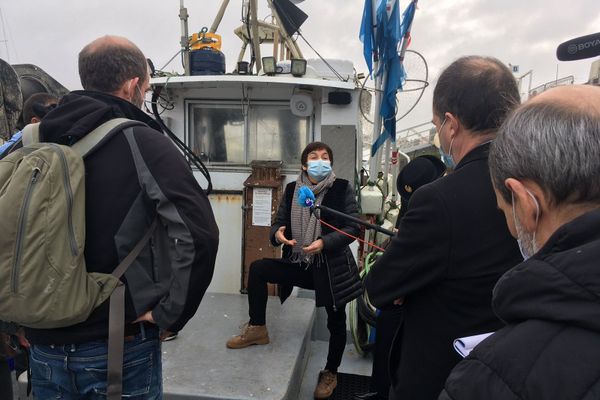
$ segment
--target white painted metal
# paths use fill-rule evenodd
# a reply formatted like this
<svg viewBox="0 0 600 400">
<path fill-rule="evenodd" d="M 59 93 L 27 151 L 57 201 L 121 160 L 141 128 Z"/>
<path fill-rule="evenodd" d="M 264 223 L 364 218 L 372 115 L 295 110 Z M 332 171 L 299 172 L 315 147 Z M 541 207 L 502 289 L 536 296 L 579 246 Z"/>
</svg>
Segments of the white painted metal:
<svg viewBox="0 0 600 400">
<path fill-rule="evenodd" d="M 268 101 L 289 104 L 289 98 L 300 89 L 312 93 L 314 104 L 314 111 L 311 120 L 309 141 L 321 140 L 321 127 L 325 125 L 355 126 L 360 133 L 360 113 L 358 109 L 359 90 L 353 80 L 347 82 L 306 77 L 302 78 L 286 76 L 216 75 L 184 76 L 152 79 L 151 84 L 155 86 L 162 86 L 162 97 L 173 104 L 173 109 L 163 111 L 161 116 L 168 127 L 185 142 L 189 142 L 189 107 L 198 103 L 227 104 L 255 104 Z M 243 194 L 243 184 L 252 171 L 249 165 L 208 164 L 214 191 L 210 199 L 220 231 L 220 243 L 214 277 L 209 289 L 213 292 L 228 293 L 238 293 L 241 287 L 242 268 Z M 352 94 L 352 102 L 348 105 L 334 105 L 327 102 L 329 91 L 344 90 Z M 299 169 L 295 168 L 282 170 L 285 176 L 284 185 L 295 180 Z M 207 186 L 205 178 L 196 170 L 194 174 L 203 188 Z M 357 155 L 362 153 L 360 137 L 355 161 L 356 166 L 360 161 Z"/>
</svg>

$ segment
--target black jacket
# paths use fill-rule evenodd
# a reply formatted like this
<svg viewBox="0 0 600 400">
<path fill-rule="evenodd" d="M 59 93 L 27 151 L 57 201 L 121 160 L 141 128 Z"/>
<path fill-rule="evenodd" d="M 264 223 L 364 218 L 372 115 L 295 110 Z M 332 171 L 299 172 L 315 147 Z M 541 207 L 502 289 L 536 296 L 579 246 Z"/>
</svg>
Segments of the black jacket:
<svg viewBox="0 0 600 400">
<path fill-rule="evenodd" d="M 154 121 L 131 103 L 113 96 L 96 92 L 78 91 L 65 96 L 58 107 L 46 115 L 40 126 L 41 141 L 70 145 L 109 119 L 123 117 L 144 122 L 149 126 L 134 126 L 131 136 L 122 131 L 114 135 L 96 151 L 84 159 L 86 174 L 86 232 L 85 257 L 88 272 L 110 273 L 141 238 L 158 214 L 159 220 L 158 227 L 149 243 L 124 275 L 127 287 L 126 304 L 126 322 L 130 322 L 150 309 L 159 327 L 172 331 L 179 331 L 194 314 L 212 278 L 218 243 L 218 231 L 209 201 L 195 179 L 186 161 L 170 140 L 162 134 Z M 47 344 L 62 344 L 86 342 L 107 337 L 108 305 L 108 300 L 96 309 L 85 322 L 69 327 L 50 330 L 27 329 L 27 335 L 32 343 Z M 127 324 L 126 332 L 131 333 L 140 328 Z"/>
<path fill-rule="evenodd" d="M 312 267 L 315 290 L 316 306 L 332 306 L 337 309 L 343 307 L 348 302 L 359 296 L 362 292 L 362 285 L 354 258 L 348 245 L 355 240 L 322 224 L 321 236 L 324 246 L 322 254 L 324 262 L 318 262 Z M 358 209 L 353 188 L 348 181 L 338 178 L 328 190 L 323 198 L 322 205 L 355 217 L 358 215 Z M 287 185 L 271 231 L 271 243 L 275 246 L 279 245 L 275 239 L 275 234 L 281 226 L 286 226 L 285 237 L 292 240 L 291 209 L 296 183 L 292 182 Z M 353 236 L 357 236 L 360 231 L 358 224 L 322 211 L 321 217 L 324 221 Z M 282 302 L 290 295 L 292 287 L 282 286 L 279 293 Z M 283 245 L 283 258 L 289 258 L 292 251 L 291 246 Z"/>
<path fill-rule="evenodd" d="M 502 276 L 494 289 L 493 302 L 494 310 L 508 325 L 477 346 L 471 354 L 452 371 L 440 399 L 465 399 L 507 400 L 520 399 L 567 400 L 584 399 L 600 399 L 600 263 L 600 208 L 581 216 L 559 228 L 538 253 Z"/>
<path fill-rule="evenodd" d="M 372 302 L 379 308 L 389 306 L 396 298 L 405 297 L 404 322 L 395 338 L 390 355 L 391 399 L 429 400 L 437 398 L 450 371 L 461 360 L 451 346 L 455 338 L 493 331 L 502 325 L 491 310 L 491 297 L 493 286 L 502 274 L 522 260 L 516 241 L 510 235 L 502 212 L 498 209 L 487 165 L 488 143 L 474 149 L 463 158 L 453 173 L 420 188 L 413 193 L 406 213 L 401 221 L 399 231 L 366 278 L 366 289 Z"/>
</svg>

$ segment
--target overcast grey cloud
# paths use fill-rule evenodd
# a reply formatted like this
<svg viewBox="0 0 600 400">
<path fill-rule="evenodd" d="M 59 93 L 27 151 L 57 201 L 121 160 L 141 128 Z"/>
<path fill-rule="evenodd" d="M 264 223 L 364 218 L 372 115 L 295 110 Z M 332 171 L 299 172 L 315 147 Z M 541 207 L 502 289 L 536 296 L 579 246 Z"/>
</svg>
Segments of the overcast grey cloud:
<svg viewBox="0 0 600 400">
<path fill-rule="evenodd" d="M 420 0 L 414 22 L 411 48 L 422 53 L 428 62 L 432 84 L 442 68 L 459 56 L 471 54 L 492 55 L 504 62 L 520 66 L 520 74 L 533 69 L 533 86 L 555 79 L 557 68 L 559 77 L 573 75 L 577 83 L 587 82 L 591 61 L 558 62 L 554 54 L 558 44 L 571 38 L 600 31 L 600 3 L 596 0 L 578 0 L 567 2 L 555 0 Z M 0 34 L 7 43 L 0 43 L 0 56 L 12 63 L 33 63 L 43 68 L 71 90 L 80 88 L 76 63 L 78 51 L 92 40 L 105 34 L 114 34 L 129 37 L 160 67 L 179 50 L 179 0 L 0 0 L 3 24 Z M 306 0 L 298 6 L 310 16 L 302 28 L 303 34 L 320 53 L 326 57 L 352 60 L 358 71 L 366 71 L 358 34 L 364 0 Z M 223 43 L 229 71 L 233 69 L 241 43 L 232 30 L 240 24 L 242 0 L 232 0 L 218 32 L 223 35 Z M 204 26 L 210 26 L 221 2 L 217 0 L 185 0 L 190 16 L 190 32 L 197 31 Z M 400 122 L 399 129 L 431 119 L 431 86 L 414 112 Z M 260 0 L 260 18 L 268 15 L 266 1 Z M 314 58 L 314 53 L 300 41 L 305 57 Z M 167 69 L 181 71 L 178 61 L 174 61 Z M 408 6 L 408 0 L 401 2 L 401 10 Z"/>
</svg>

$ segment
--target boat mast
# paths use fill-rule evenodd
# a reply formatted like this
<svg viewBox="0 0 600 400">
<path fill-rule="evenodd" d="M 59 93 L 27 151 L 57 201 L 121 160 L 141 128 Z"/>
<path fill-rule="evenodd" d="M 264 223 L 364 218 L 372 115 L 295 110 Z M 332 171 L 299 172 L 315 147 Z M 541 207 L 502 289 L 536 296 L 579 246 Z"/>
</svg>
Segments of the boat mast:
<svg viewBox="0 0 600 400">
<path fill-rule="evenodd" d="M 189 42 L 188 23 L 188 19 L 189 15 L 187 9 L 184 5 L 184 0 L 180 0 L 180 11 L 179 16 L 181 23 L 181 38 L 180 42 L 183 59 L 184 72 L 186 76 L 190 76 L 190 51 Z"/>
<path fill-rule="evenodd" d="M 221 22 L 225 12 L 230 0 L 223 0 L 219 10 L 211 27 L 209 31 L 211 33 L 215 33 L 217 30 Z"/>
<path fill-rule="evenodd" d="M 373 57 L 373 73 L 375 77 L 375 101 L 374 118 L 372 138 L 372 143 L 375 143 L 381 132 L 381 122 L 382 120 L 380 115 L 382 98 L 382 88 L 387 76 L 387 71 L 384 70 L 383 74 L 379 74 L 379 52 L 375 47 Z M 371 155 L 369 167 L 369 181 L 374 183 L 377 179 L 377 175 L 381 168 L 381 152 L 379 148 L 375 154 Z M 372 6 L 373 10 L 372 14 L 373 24 L 373 36 L 377 38 L 377 0 L 372 0 Z"/>
</svg>

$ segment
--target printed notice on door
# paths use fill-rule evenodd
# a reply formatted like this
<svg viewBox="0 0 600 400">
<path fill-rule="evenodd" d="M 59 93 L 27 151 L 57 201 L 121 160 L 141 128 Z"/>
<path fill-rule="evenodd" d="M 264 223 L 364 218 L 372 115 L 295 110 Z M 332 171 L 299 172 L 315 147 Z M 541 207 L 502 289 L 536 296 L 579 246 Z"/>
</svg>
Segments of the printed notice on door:
<svg viewBox="0 0 600 400">
<path fill-rule="evenodd" d="M 272 188 L 253 188 L 252 222 L 252 226 L 271 226 L 271 218 L 272 196 Z"/>
</svg>

